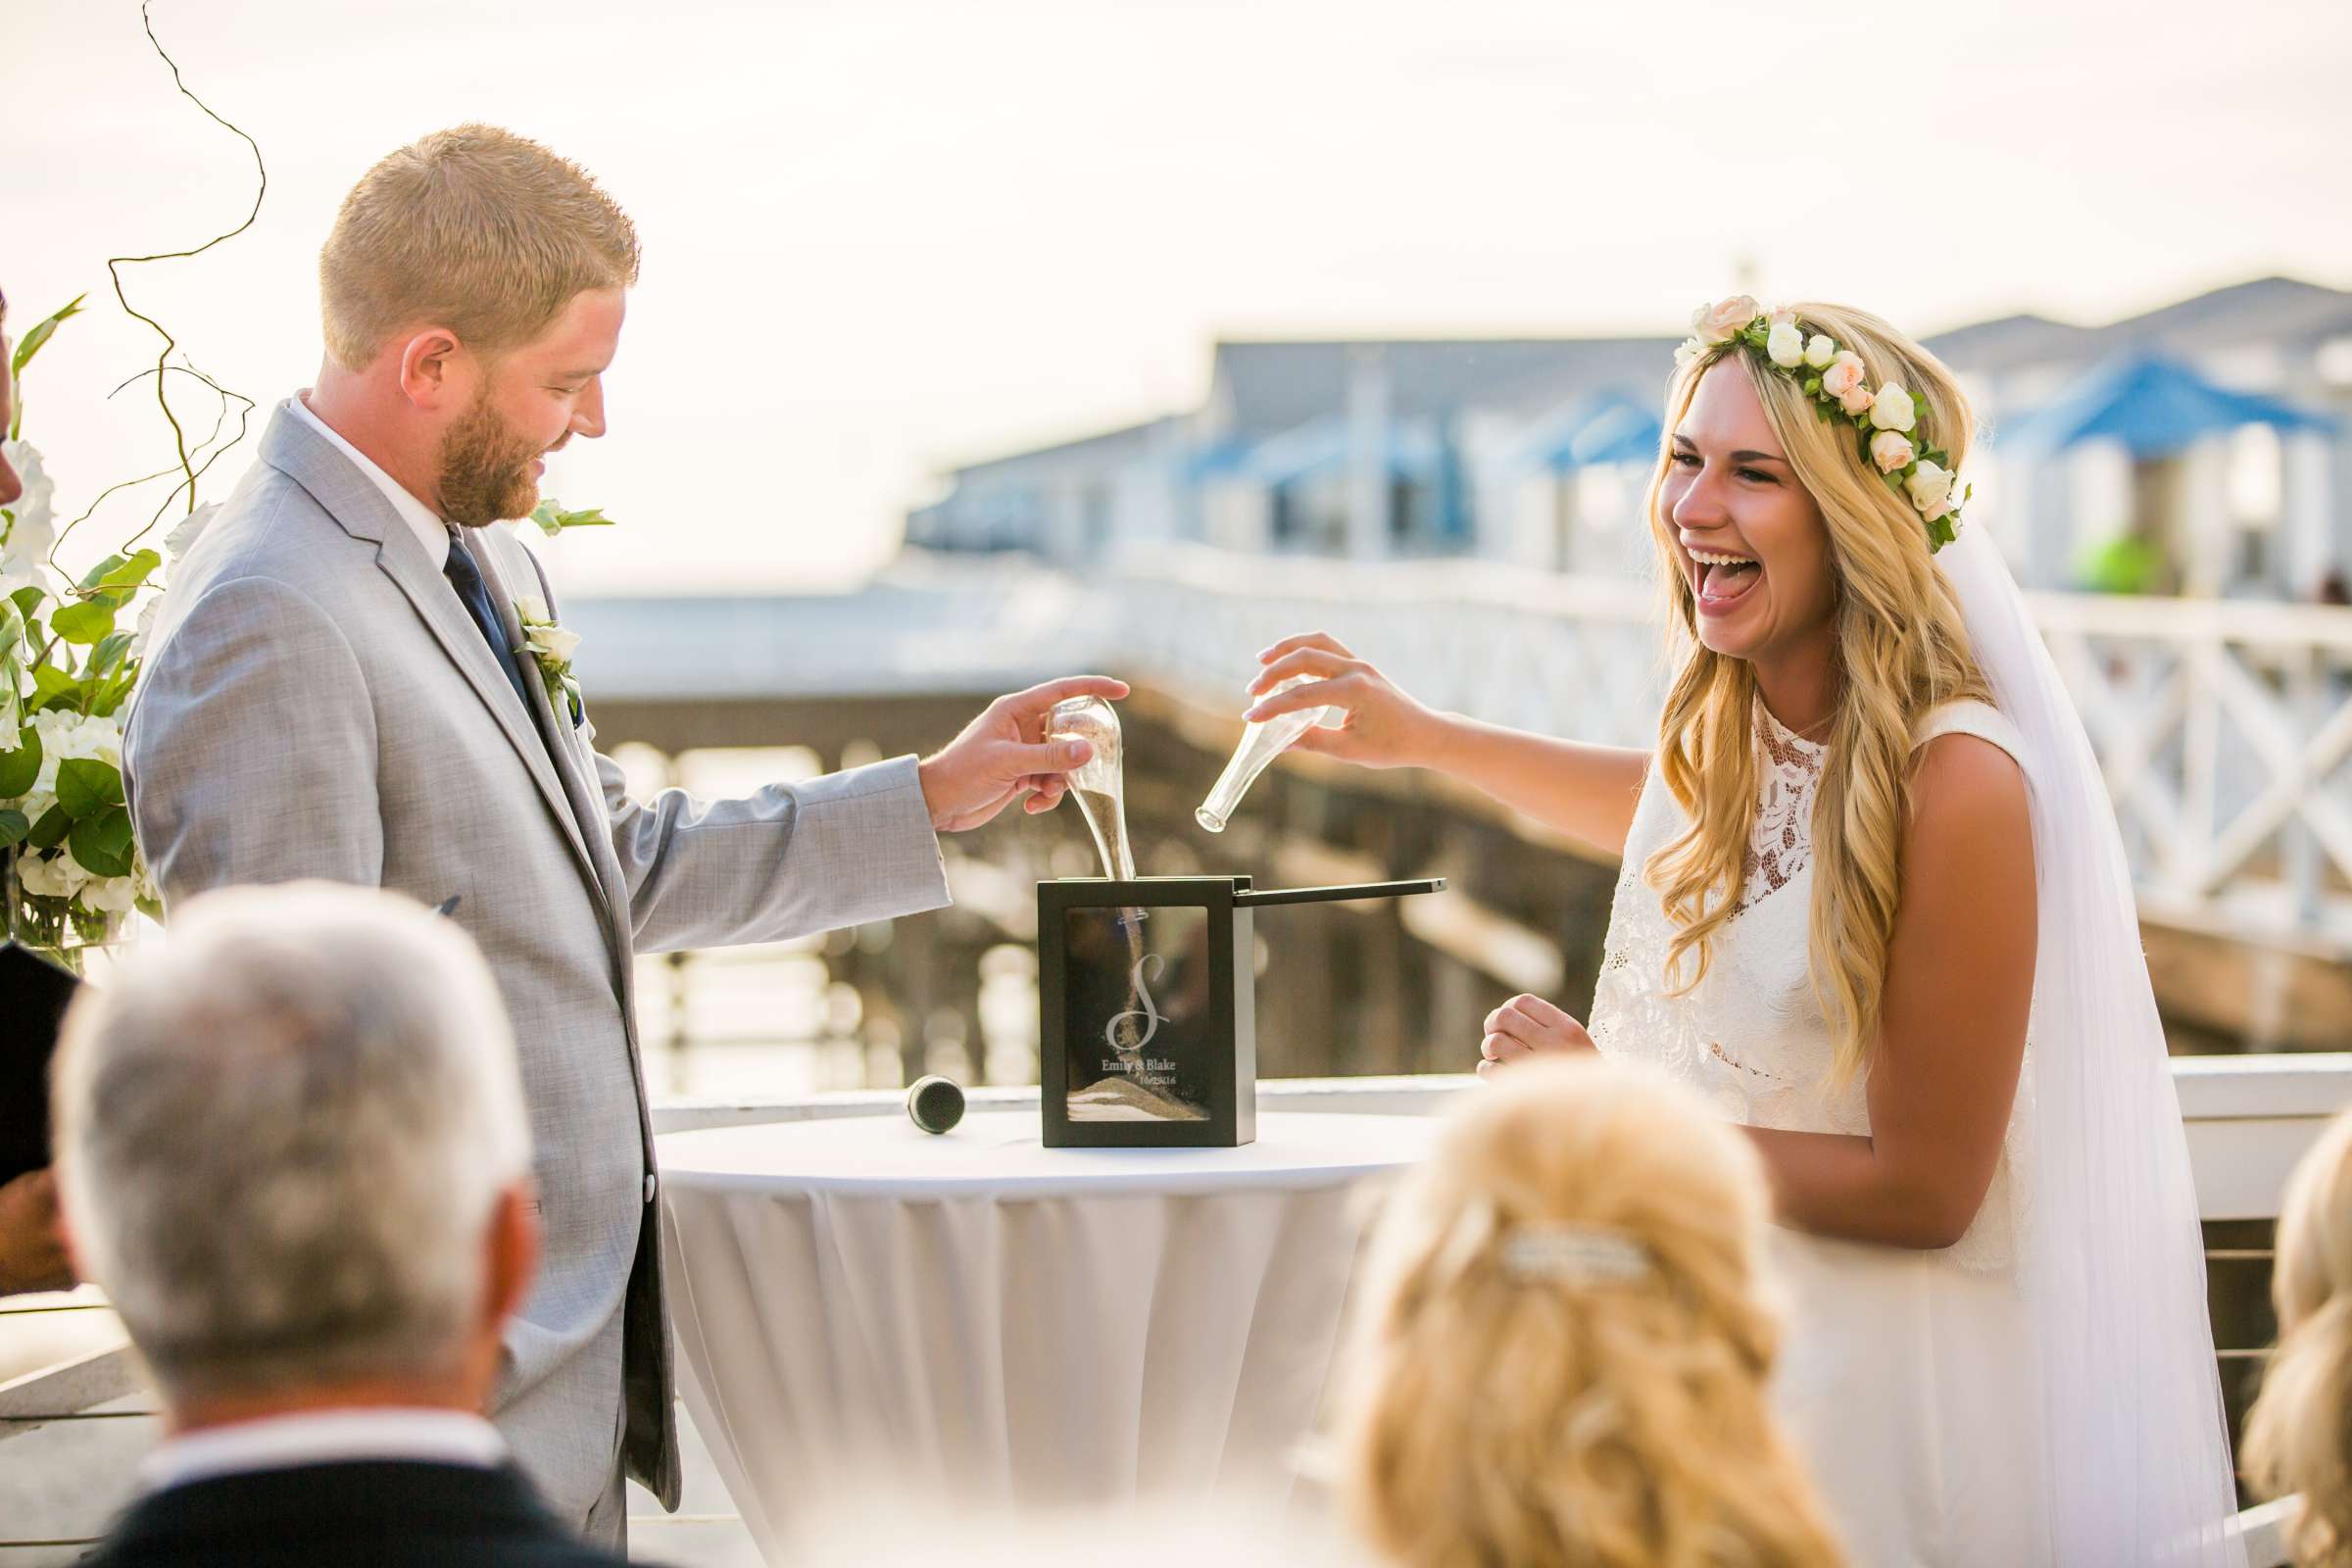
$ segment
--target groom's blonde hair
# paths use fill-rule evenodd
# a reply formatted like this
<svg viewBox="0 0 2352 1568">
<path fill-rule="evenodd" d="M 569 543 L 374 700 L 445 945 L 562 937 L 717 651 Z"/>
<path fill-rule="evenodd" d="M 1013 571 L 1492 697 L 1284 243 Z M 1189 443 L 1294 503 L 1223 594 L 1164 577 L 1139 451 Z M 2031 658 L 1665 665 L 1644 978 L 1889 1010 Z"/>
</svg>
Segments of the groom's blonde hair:
<svg viewBox="0 0 2352 1568">
<path fill-rule="evenodd" d="M 639 272 L 639 244 L 632 221 L 584 170 L 535 141 L 488 124 L 468 123 L 430 134 L 377 162 L 348 194 L 319 257 L 325 346 L 338 364 L 355 370 L 368 365 L 394 333 L 426 324 L 446 327 L 470 349 L 494 354 L 531 340 L 581 291 L 634 285 Z"/>
</svg>

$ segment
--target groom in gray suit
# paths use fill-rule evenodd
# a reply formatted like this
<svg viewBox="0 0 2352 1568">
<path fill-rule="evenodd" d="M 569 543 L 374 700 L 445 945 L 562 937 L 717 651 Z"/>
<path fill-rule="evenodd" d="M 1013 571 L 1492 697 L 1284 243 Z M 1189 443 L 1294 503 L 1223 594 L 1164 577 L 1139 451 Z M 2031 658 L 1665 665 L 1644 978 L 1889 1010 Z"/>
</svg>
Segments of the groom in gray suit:
<svg viewBox="0 0 2352 1568">
<path fill-rule="evenodd" d="M 539 1284 L 510 1330 L 493 1416 L 558 1513 L 604 1543 L 624 1541 L 623 1473 L 675 1508 L 679 1483 L 653 1152 L 632 994 L 635 953 L 775 940 L 939 907 L 950 901 L 935 834 L 984 823 L 1017 799 L 1034 812 L 1055 805 L 1086 749 L 1045 740 L 1046 711 L 1067 695 L 1125 696 L 1120 682 L 1077 676 L 998 700 L 935 757 L 899 759 L 737 800 L 631 799 L 617 767 L 593 750 L 580 698 L 526 648 L 517 602 L 559 603 L 535 557 L 500 521 L 531 512 L 545 453 L 605 432 L 601 377 L 613 356 L 639 257 L 633 225 L 583 172 L 534 142 L 471 124 L 432 135 L 382 160 L 348 196 L 320 257 L 326 356 L 316 385 L 276 408 L 252 469 L 175 569 L 127 723 L 124 771 L 138 837 L 171 906 L 216 885 L 327 877 L 447 902 L 489 960 L 514 1022 L 532 1128 L 546 1257 Z"/>
</svg>

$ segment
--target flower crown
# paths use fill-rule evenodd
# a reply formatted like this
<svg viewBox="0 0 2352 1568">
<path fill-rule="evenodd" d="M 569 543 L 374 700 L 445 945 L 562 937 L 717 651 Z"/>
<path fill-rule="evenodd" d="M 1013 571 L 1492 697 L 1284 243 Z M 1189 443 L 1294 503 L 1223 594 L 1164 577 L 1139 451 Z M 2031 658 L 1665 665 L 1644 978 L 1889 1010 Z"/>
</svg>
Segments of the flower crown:
<svg viewBox="0 0 2352 1568">
<path fill-rule="evenodd" d="M 1822 422 L 1840 421 L 1855 428 L 1861 460 L 1881 475 L 1891 490 L 1907 496 L 1924 522 L 1932 554 L 1956 539 L 1960 508 L 1973 488 L 1960 486 L 1948 453 L 1914 440 L 1913 431 L 1930 411 L 1925 397 L 1891 381 L 1874 392 L 1866 385 L 1866 369 L 1859 355 L 1821 333 L 1808 333 L 1792 309 L 1764 310 L 1751 296 L 1740 295 L 1697 309 L 1691 319 L 1692 334 L 1676 349 L 1677 368 L 1727 344 L 1741 343 L 1801 385 Z"/>
</svg>

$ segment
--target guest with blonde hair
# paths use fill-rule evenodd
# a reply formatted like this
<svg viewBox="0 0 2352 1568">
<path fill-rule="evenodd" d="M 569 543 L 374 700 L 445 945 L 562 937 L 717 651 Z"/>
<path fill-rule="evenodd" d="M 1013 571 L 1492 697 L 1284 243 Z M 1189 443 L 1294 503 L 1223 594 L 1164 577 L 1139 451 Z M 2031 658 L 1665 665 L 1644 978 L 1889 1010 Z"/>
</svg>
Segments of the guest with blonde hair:
<svg viewBox="0 0 2352 1568">
<path fill-rule="evenodd" d="M 1352 1521 L 1389 1559 L 1407 1568 L 1550 1563 L 1684 1568 L 1737 1562 L 1770 1568 L 1809 1568 L 1841 1560 L 1813 1491 L 1765 1397 L 1780 1332 L 1756 1278 L 1767 1205 L 1756 1154 L 1663 1075 L 1588 1058 L 1527 1067 L 1482 1098 L 1396 1195 L 1375 1233 L 1368 1296 L 1343 1371 L 1337 1427 L 1340 1493 Z"/>
<path fill-rule="evenodd" d="M 2300 1509 L 2287 1531 L 2295 1562 L 2306 1568 L 2352 1566 L 2352 1113 L 2337 1118 L 2300 1163 L 2289 1185 L 2278 1224 L 2273 1291 L 2280 1337 L 2245 1427 L 2244 1469 L 2250 1484 L 2267 1497 L 2300 1494 Z"/>
</svg>

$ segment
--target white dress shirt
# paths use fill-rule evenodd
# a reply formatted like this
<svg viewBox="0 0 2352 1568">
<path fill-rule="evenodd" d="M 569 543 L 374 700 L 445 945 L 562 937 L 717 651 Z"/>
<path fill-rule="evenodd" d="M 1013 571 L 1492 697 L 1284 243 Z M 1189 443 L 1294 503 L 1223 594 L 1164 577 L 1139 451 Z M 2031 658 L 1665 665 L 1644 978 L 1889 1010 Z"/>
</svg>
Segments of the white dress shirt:
<svg viewBox="0 0 2352 1568">
<path fill-rule="evenodd" d="M 448 525 L 428 507 L 306 407 L 307 388 L 287 400 L 286 407 L 348 457 L 380 491 L 415 534 L 436 572 L 444 571 L 449 554 L 450 533 Z"/>
<path fill-rule="evenodd" d="M 482 1417 L 456 1410 L 416 1407 L 324 1409 L 269 1417 L 197 1430 L 166 1439 L 143 1462 L 138 1473 L 141 1486 L 149 1492 L 224 1475 L 352 1461 L 410 1461 L 494 1468 L 506 1462 L 509 1448 L 499 1432 Z"/>
</svg>

